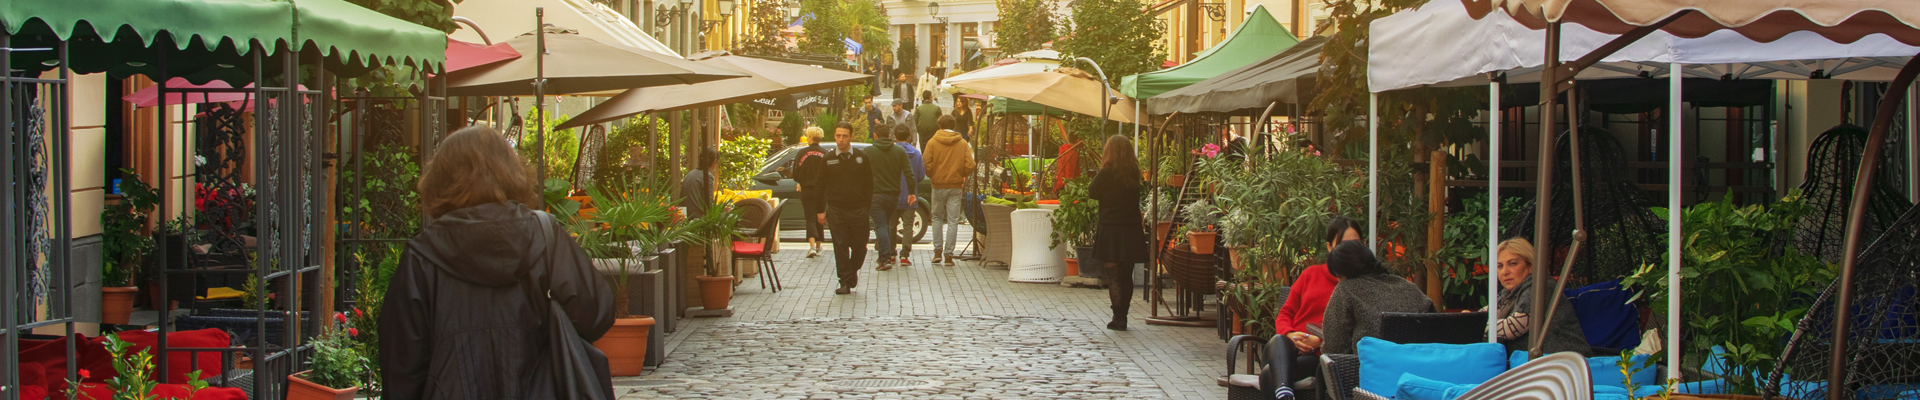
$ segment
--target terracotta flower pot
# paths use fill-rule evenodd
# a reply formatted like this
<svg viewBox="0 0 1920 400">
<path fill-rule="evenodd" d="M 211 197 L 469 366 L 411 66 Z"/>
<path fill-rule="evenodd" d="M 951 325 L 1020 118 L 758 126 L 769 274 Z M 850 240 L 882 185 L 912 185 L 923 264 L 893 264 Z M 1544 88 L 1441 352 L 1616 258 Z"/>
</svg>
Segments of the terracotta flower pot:
<svg viewBox="0 0 1920 400">
<path fill-rule="evenodd" d="M 1174 174 L 1168 175 L 1167 182 L 1168 186 L 1172 186 L 1176 187 L 1183 186 L 1186 180 L 1186 175 L 1182 174 Z"/>
<path fill-rule="evenodd" d="M 1079 276 L 1079 264 L 1077 258 L 1065 258 L 1066 272 L 1066 276 Z"/>
<path fill-rule="evenodd" d="M 708 310 L 720 310 L 728 308 L 731 295 L 731 288 L 734 278 L 730 276 L 697 276 L 696 279 L 699 283 L 704 308 Z"/>
<path fill-rule="evenodd" d="M 342 389 L 335 389 L 316 384 L 301 378 L 311 370 L 298 372 L 288 376 L 288 383 L 286 395 L 286 400 L 352 400 L 359 388 L 358 386 Z"/>
<path fill-rule="evenodd" d="M 650 330 L 655 323 L 655 318 L 642 316 L 634 318 L 619 318 L 608 332 L 592 344 L 608 357 L 612 376 L 637 376 L 642 373 L 647 353 Z"/>
<path fill-rule="evenodd" d="M 1213 254 L 1217 232 L 1205 231 L 1207 232 L 1189 231 L 1187 234 L 1192 251 L 1197 254 Z"/>
<path fill-rule="evenodd" d="M 1155 235 L 1153 240 L 1156 241 L 1169 239 L 1168 234 L 1172 226 L 1172 221 L 1158 221 L 1155 225 Z"/>
<path fill-rule="evenodd" d="M 1245 246 L 1235 246 L 1229 247 L 1230 265 L 1235 271 L 1243 270 L 1247 267 L 1242 254 L 1244 252 Z"/>
<path fill-rule="evenodd" d="M 101 305 L 101 323 L 119 325 L 128 324 L 133 304 L 139 289 L 135 287 L 103 287 Z"/>
</svg>

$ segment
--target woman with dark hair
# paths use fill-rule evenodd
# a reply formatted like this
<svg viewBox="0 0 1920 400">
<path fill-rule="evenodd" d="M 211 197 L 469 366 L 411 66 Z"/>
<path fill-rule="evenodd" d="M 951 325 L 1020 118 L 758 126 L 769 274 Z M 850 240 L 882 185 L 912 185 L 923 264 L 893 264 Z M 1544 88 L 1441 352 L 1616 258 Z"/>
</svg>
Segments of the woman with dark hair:
<svg viewBox="0 0 1920 400">
<path fill-rule="evenodd" d="M 1324 338 L 1312 333 L 1323 321 L 1329 299 L 1340 280 L 1329 273 L 1327 263 L 1307 267 L 1292 283 L 1287 297 L 1275 317 L 1275 335 L 1268 344 L 1270 370 L 1263 377 L 1263 386 L 1271 391 L 1282 386 L 1292 387 L 1294 383 L 1313 375 Z M 1342 215 L 1330 217 L 1326 231 L 1325 244 L 1329 254 L 1340 242 L 1361 240 L 1362 236 L 1355 221 Z"/>
<path fill-rule="evenodd" d="M 560 397 L 549 353 L 548 321 L 546 297 L 558 303 L 581 338 L 590 341 L 600 338 L 614 322 L 611 288 L 591 266 L 590 258 L 550 216 L 529 207 L 538 204 L 532 174 L 499 132 L 487 127 L 469 127 L 444 138 L 418 182 L 419 199 L 427 215 L 427 226 L 408 242 L 382 304 L 380 361 L 386 399 L 531 399 Z M 610 384 L 610 375 L 597 378 Z"/>
<path fill-rule="evenodd" d="M 705 216 L 707 208 L 714 204 L 714 192 L 718 190 L 716 172 L 718 161 L 717 151 L 711 147 L 701 149 L 698 157 L 694 159 L 696 169 L 691 170 L 682 178 L 681 185 L 682 206 L 686 208 L 686 218 L 695 219 Z"/>
<path fill-rule="evenodd" d="M 1141 197 L 1142 179 L 1131 141 L 1125 136 L 1113 135 L 1105 143 L 1101 167 L 1088 189 L 1090 198 L 1099 202 L 1098 216 L 1091 258 L 1102 261 L 1107 272 L 1110 300 L 1113 316 L 1107 327 L 1113 330 L 1126 330 L 1128 313 L 1134 288 L 1132 278 L 1134 264 L 1148 261 L 1149 240 L 1144 227 L 1144 219 L 1138 205 Z"/>
<path fill-rule="evenodd" d="M 1331 252 L 1327 266 L 1328 272 L 1340 280 L 1330 298 L 1324 317 L 1324 338 L 1321 348 L 1322 354 L 1354 354 L 1359 340 L 1364 337 L 1379 335 L 1379 314 L 1388 312 L 1421 313 L 1434 311 L 1433 303 L 1419 288 L 1405 279 L 1390 273 L 1360 240 L 1340 242 Z"/>
</svg>

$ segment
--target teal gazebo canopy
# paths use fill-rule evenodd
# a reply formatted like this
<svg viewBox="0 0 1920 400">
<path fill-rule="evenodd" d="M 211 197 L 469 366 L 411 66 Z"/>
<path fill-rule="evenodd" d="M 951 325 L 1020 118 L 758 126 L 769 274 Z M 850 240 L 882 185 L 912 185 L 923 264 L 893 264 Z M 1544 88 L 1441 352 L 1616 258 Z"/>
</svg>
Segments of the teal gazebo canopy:
<svg viewBox="0 0 1920 400">
<path fill-rule="evenodd" d="M 1198 57 L 1184 64 L 1168 69 L 1128 76 L 1121 79 L 1118 88 L 1123 95 L 1136 99 L 1144 99 L 1199 82 L 1268 58 L 1292 47 L 1300 42 L 1262 6 L 1256 5 L 1244 23 L 1222 42 L 1200 53 Z"/>
</svg>

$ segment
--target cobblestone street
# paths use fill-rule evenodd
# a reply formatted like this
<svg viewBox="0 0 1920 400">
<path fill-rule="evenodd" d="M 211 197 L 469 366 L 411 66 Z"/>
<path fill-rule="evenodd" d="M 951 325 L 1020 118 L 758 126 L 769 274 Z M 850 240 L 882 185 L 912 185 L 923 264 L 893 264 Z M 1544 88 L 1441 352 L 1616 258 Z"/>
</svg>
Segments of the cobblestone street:
<svg viewBox="0 0 1920 400">
<path fill-rule="evenodd" d="M 734 317 L 694 319 L 668 338 L 666 364 L 639 377 L 615 379 L 616 391 L 624 399 L 702 398 L 1091 398 L 1221 398 L 1225 391 L 1213 382 L 1224 370 L 1223 349 L 1213 328 L 1147 326 L 1141 318 L 1149 314 L 1145 301 L 1135 300 L 1129 332 L 1105 330 L 1109 312 L 1105 290 L 1006 282 L 1006 270 L 982 268 L 970 261 L 952 267 L 927 265 L 931 253 L 924 246 L 913 253 L 914 265 L 883 272 L 873 271 L 871 262 L 861 272 L 861 282 L 852 295 L 835 295 L 831 257 L 805 258 L 805 243 L 787 243 L 776 257 L 785 289 L 777 294 L 759 288 L 756 277 L 741 283 L 734 297 Z"/>
</svg>

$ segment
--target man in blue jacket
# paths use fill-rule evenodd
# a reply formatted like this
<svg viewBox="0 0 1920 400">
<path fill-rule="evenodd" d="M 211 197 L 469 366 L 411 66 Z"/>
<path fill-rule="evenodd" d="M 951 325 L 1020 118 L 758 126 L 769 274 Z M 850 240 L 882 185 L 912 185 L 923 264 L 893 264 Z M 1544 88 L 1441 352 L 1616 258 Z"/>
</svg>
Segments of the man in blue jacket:
<svg viewBox="0 0 1920 400">
<path fill-rule="evenodd" d="M 919 182 L 926 179 L 926 173 L 921 151 L 912 142 L 915 136 L 911 127 L 903 124 L 895 126 L 894 135 L 896 145 L 905 151 L 911 170 L 902 176 L 896 211 L 890 218 L 889 224 L 894 234 L 893 242 L 899 244 L 898 265 L 911 265 L 909 258 L 913 236 L 913 228 L 909 220 L 915 215 L 917 199 L 915 193 Z"/>
<path fill-rule="evenodd" d="M 887 131 L 894 129 L 904 129 L 895 124 L 874 131 L 873 144 L 864 151 L 871 169 L 871 176 L 869 216 L 875 240 L 875 250 L 878 262 L 875 271 L 887 271 L 892 269 L 897 259 L 893 242 L 895 235 L 891 226 L 897 214 L 897 197 L 900 193 L 901 185 L 912 172 L 909 158 L 904 150 L 888 138 Z M 908 202 L 916 200 L 909 196 Z M 836 238 L 845 236 L 834 234 Z"/>
</svg>

